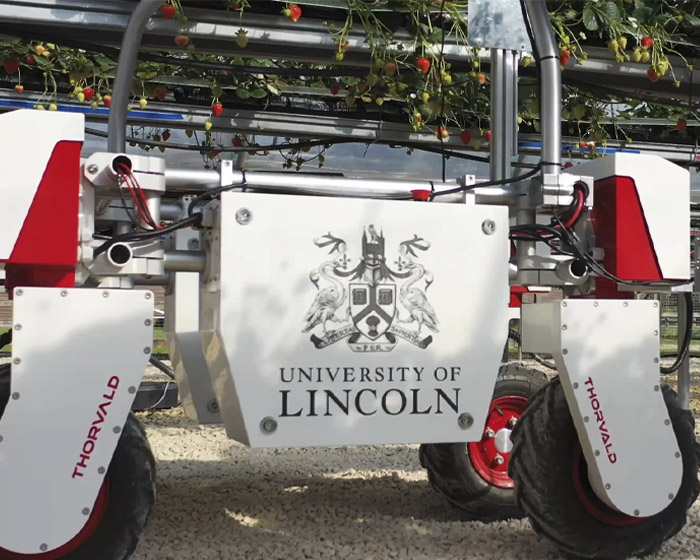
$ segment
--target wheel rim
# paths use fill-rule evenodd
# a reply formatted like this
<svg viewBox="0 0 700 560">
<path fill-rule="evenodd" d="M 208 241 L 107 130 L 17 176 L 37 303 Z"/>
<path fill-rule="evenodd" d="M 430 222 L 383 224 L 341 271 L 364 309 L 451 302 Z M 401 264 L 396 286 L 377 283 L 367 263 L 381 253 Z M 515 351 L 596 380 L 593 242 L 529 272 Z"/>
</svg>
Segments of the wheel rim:
<svg viewBox="0 0 700 560">
<path fill-rule="evenodd" d="M 33 554 L 19 554 L 0 548 L 0 560 L 59 560 L 82 547 L 95 532 L 102 522 L 106 513 L 109 503 L 109 498 L 110 488 L 109 479 L 105 478 L 97 498 L 91 515 L 86 524 L 76 536 L 67 543 L 59 548 L 45 553 Z"/>
<path fill-rule="evenodd" d="M 619 527 L 629 527 L 639 525 L 645 522 L 649 518 L 643 517 L 633 517 L 613 509 L 599 499 L 591 487 L 588 476 L 588 467 L 580 446 L 577 444 L 574 454 L 573 475 L 573 480 L 576 493 L 581 503 L 589 514 L 590 514 L 597 520 L 607 525 Z"/>
<path fill-rule="evenodd" d="M 513 489 L 515 484 L 508 474 L 508 469 L 512 445 L 510 441 L 510 433 L 527 406 L 528 398 L 517 396 L 507 396 L 494 399 L 491 404 L 482 441 L 469 443 L 468 450 L 472 464 L 479 475 L 488 483 L 502 489 Z"/>
</svg>

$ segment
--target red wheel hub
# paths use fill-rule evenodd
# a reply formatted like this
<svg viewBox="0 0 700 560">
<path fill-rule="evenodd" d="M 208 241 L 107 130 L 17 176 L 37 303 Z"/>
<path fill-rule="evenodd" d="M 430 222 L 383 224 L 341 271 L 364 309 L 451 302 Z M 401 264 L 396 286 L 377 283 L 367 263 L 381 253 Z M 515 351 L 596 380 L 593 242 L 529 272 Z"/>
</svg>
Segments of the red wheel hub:
<svg viewBox="0 0 700 560">
<path fill-rule="evenodd" d="M 503 489 L 513 489 L 515 484 L 508 474 L 508 467 L 512 445 L 510 441 L 510 433 L 527 406 L 528 398 L 517 396 L 507 396 L 494 399 L 491 404 L 482 441 L 469 443 L 468 448 L 472 464 L 479 475 L 488 483 Z"/>
<path fill-rule="evenodd" d="M 71 540 L 60 548 L 48 552 L 35 554 L 19 554 L 0 548 L 0 560 L 59 560 L 82 547 L 93 534 L 103 521 L 109 502 L 109 498 L 110 488 L 109 479 L 105 478 L 95 503 L 92 513 L 83 529 Z"/>
<path fill-rule="evenodd" d="M 604 524 L 619 527 L 629 527 L 639 525 L 645 522 L 649 518 L 643 517 L 633 517 L 620 512 L 611 508 L 597 497 L 590 484 L 588 476 L 588 467 L 580 446 L 577 444 L 574 454 L 573 475 L 575 490 L 580 501 L 586 510 L 596 519 Z"/>
</svg>

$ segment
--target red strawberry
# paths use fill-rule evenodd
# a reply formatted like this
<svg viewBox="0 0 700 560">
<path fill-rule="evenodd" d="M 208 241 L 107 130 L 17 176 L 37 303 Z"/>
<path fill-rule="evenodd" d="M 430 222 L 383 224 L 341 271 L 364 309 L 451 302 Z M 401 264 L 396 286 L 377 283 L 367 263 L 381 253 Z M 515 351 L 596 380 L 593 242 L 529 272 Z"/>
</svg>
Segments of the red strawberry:
<svg viewBox="0 0 700 560">
<path fill-rule="evenodd" d="M 582 150 L 584 150 L 588 148 L 588 143 L 584 141 L 581 141 L 579 144 L 579 148 Z"/>
<path fill-rule="evenodd" d="M 647 36 L 642 38 L 641 43 L 641 44 L 643 48 L 648 49 L 652 48 L 652 47 L 654 43 L 653 39 Z"/>
<path fill-rule="evenodd" d="M 491 142 L 492 138 L 492 134 L 491 131 L 486 131 L 484 135 L 484 137 L 487 142 Z"/>
<path fill-rule="evenodd" d="M 468 146 L 471 142 L 472 138 L 472 134 L 471 133 L 467 131 L 463 131 L 460 136 L 460 138 L 464 145 Z"/>
<path fill-rule="evenodd" d="M 448 130 L 444 127 L 440 127 L 437 131 L 437 136 L 438 138 L 447 139 L 449 138 L 449 134 Z"/>
<path fill-rule="evenodd" d="M 649 68 L 647 72 L 647 74 L 650 80 L 654 83 L 655 83 L 659 81 L 659 77 L 656 72 L 654 68 Z"/>
<path fill-rule="evenodd" d="M 24 91 L 24 86 L 20 84 L 19 84 L 15 86 L 15 89 L 18 94 L 22 94 Z"/>
<path fill-rule="evenodd" d="M 224 111 L 223 105 L 219 103 L 215 103 L 217 104 L 212 105 L 212 112 L 215 117 L 220 117 L 223 113 L 223 109 Z"/>
<path fill-rule="evenodd" d="M 20 64 L 18 60 L 14 59 L 9 59 L 5 61 L 4 66 L 5 70 L 8 74 L 12 74 L 17 73 L 20 67 Z"/>
<path fill-rule="evenodd" d="M 233 142 L 233 146 L 237 148 L 239 148 L 243 146 L 244 145 L 243 140 L 239 137 L 234 137 Z"/>
<path fill-rule="evenodd" d="M 302 11 L 300 7 L 296 5 L 292 5 L 290 8 L 290 14 L 289 16 L 291 20 L 295 23 L 301 18 L 302 12 Z"/>
<path fill-rule="evenodd" d="M 85 99 L 89 102 L 90 102 L 94 99 L 95 93 L 94 89 L 92 88 L 87 88 L 83 90 L 83 94 L 85 95 Z"/>
<path fill-rule="evenodd" d="M 385 71 L 387 75 L 391 76 L 395 75 L 397 71 L 397 67 L 396 63 L 392 62 L 387 62 L 384 68 Z"/>
<path fill-rule="evenodd" d="M 479 84 L 483 84 L 482 85 L 486 83 L 487 79 L 486 75 L 483 73 L 479 73 L 477 76 L 477 80 Z"/>
<path fill-rule="evenodd" d="M 35 57 L 30 55 L 26 59 L 27 64 L 32 65 L 36 65 L 36 61 Z"/>
<path fill-rule="evenodd" d="M 341 88 L 335 85 L 329 88 L 332 95 L 336 95 L 339 93 L 340 89 Z"/>
<path fill-rule="evenodd" d="M 154 93 L 155 97 L 159 99 L 160 101 L 164 101 L 166 96 L 168 92 L 166 88 L 155 88 Z"/>
<path fill-rule="evenodd" d="M 175 37 L 175 41 L 178 46 L 183 47 L 187 46 L 189 43 L 189 38 L 183 35 L 179 35 Z"/>
<path fill-rule="evenodd" d="M 567 50 L 563 50 L 560 54 L 560 58 L 561 64 L 562 66 L 566 66 L 571 58 L 571 51 Z"/>
<path fill-rule="evenodd" d="M 430 60 L 426 58 L 419 58 L 416 64 L 422 74 L 426 75 L 429 71 L 431 66 Z"/>
<path fill-rule="evenodd" d="M 169 140 L 171 136 L 171 132 L 169 130 L 165 130 L 162 134 L 162 139 L 163 141 L 167 141 Z"/>
<path fill-rule="evenodd" d="M 687 121 L 685 120 L 679 120 L 677 124 L 677 127 L 680 132 L 685 132 L 687 129 Z"/>
<path fill-rule="evenodd" d="M 103 99 L 104 103 L 104 104 L 107 108 L 111 107 L 112 101 L 112 97 L 108 95 L 105 95 Z"/>
<path fill-rule="evenodd" d="M 166 4 L 168 5 L 164 5 L 161 9 L 161 12 L 164 18 L 171 20 L 174 19 L 177 13 L 176 7 L 170 4 Z"/>
<path fill-rule="evenodd" d="M 564 164 L 564 168 L 568 169 L 573 167 L 573 163 L 569 162 L 567 162 Z"/>
</svg>

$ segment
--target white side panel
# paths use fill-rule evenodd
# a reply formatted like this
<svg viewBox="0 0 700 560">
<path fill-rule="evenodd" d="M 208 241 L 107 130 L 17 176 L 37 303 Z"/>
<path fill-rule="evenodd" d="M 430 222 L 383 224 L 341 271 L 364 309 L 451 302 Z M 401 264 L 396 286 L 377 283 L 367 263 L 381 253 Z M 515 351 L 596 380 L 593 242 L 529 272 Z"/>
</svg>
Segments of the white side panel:
<svg viewBox="0 0 700 560">
<path fill-rule="evenodd" d="M 524 336 L 524 351 L 552 351 L 589 468 L 589 476 L 596 494 L 610 505 L 631 516 L 650 516 L 666 508 L 681 486 L 682 464 L 676 439 L 660 389 L 659 356 L 659 302 L 644 301 L 595 300 L 568 300 L 561 302 L 529 305 L 523 307 L 524 333 L 534 324 L 535 336 Z M 551 339 L 553 344 L 548 348 L 544 342 L 546 317 L 552 318 Z"/>
<path fill-rule="evenodd" d="M 221 200 L 220 271 L 211 269 L 203 289 L 203 326 L 210 320 L 217 332 L 205 332 L 202 339 L 228 434 L 257 447 L 467 441 L 479 440 L 506 340 L 508 320 L 508 213 L 505 207 L 337 199 L 312 197 L 225 193 Z M 363 252 L 363 232 L 370 246 L 384 242 L 383 277 L 371 287 L 370 259 Z M 325 325 L 308 318 L 321 300 L 337 303 L 320 307 L 328 320 Z M 481 225 L 491 219 L 496 230 L 487 234 Z M 265 418 L 275 428 L 270 434 L 261 427 Z M 423 321 L 403 322 L 417 315 Z"/>
<path fill-rule="evenodd" d="M 99 469 L 108 467 L 151 351 L 152 337 L 153 295 L 149 292 L 24 288 L 15 290 L 12 376 L 11 383 L 12 397 L 0 422 L 0 495 L 0 546 L 16 553 L 35 554 L 56 549 L 74 537 L 86 523 L 103 480 Z"/>
<path fill-rule="evenodd" d="M 614 176 L 629 177 L 634 179 L 659 264 L 664 278 L 669 279 L 690 279 L 690 178 L 689 171 L 658 156 L 652 155 L 619 153 L 610 156 L 584 163 L 576 167 L 577 173 L 593 176 L 597 180 Z"/>
<path fill-rule="evenodd" d="M 33 110 L 19 110 L 0 115 L 0 198 L 2 202 L 0 206 L 0 261 L 9 259 L 55 146 L 60 141 L 84 141 L 84 115 L 72 113 L 39 111 Z"/>
</svg>

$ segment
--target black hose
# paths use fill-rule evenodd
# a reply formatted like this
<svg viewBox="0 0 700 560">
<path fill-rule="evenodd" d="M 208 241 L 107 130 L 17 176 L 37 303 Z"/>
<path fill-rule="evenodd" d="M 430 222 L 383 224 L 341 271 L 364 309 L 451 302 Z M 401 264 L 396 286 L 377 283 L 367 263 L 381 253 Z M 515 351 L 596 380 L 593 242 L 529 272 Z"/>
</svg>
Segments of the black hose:
<svg viewBox="0 0 700 560">
<path fill-rule="evenodd" d="M 668 367 L 661 367 L 661 373 L 665 375 L 671 374 L 677 371 L 680 366 L 689 354 L 692 337 L 693 319 L 693 301 L 691 292 L 685 292 L 683 295 L 685 300 L 686 310 L 686 323 L 684 336 L 681 345 L 678 350 L 678 354 L 673 364 Z"/>
<path fill-rule="evenodd" d="M 175 375 L 172 369 L 165 364 L 159 359 L 155 355 L 151 354 L 149 361 L 152 365 L 158 369 L 173 380 L 175 380 Z"/>
<path fill-rule="evenodd" d="M 8 331 L 1 335 L 0 336 L 0 350 L 1 350 L 12 342 L 12 330 L 8 330 Z"/>
</svg>

